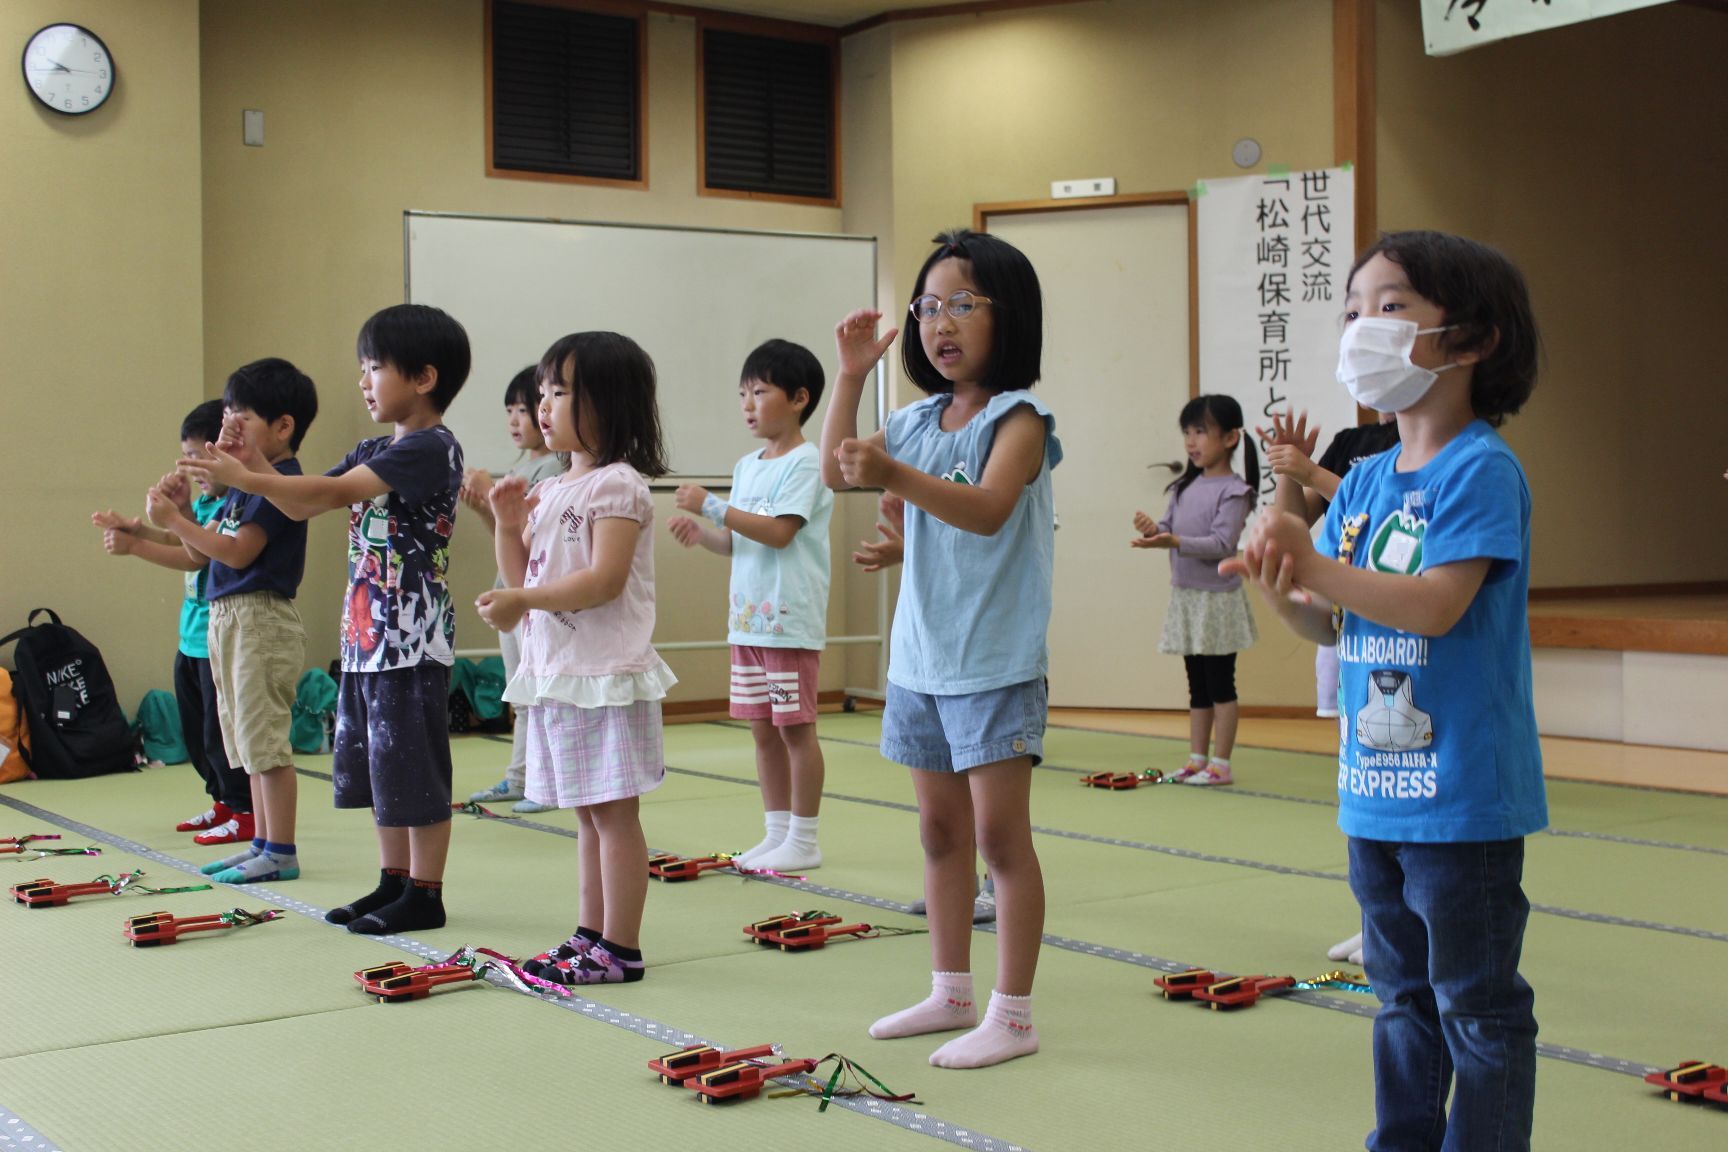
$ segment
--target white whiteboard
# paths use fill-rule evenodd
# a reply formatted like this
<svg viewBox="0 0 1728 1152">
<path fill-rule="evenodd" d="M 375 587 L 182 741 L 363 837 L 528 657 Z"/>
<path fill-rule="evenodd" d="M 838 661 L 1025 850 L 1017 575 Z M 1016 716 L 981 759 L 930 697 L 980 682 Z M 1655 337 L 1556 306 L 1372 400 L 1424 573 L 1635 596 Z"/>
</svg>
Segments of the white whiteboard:
<svg viewBox="0 0 1728 1152">
<path fill-rule="evenodd" d="M 805 427 L 807 437 L 818 435 L 836 369 L 833 329 L 846 312 L 875 305 L 876 241 L 869 237 L 707 230 L 412 212 L 404 213 L 406 299 L 446 310 L 467 328 L 474 358 L 470 379 L 444 416 L 472 466 L 502 472 L 518 459 L 503 420 L 503 394 L 509 379 L 566 333 L 612 330 L 635 339 L 656 362 L 660 413 L 674 474 L 686 477 L 728 477 L 736 460 L 757 446 L 740 417 L 736 384 L 746 355 L 764 340 L 777 337 L 803 344 L 822 362 L 828 391 Z M 882 390 L 880 374 L 874 403 L 867 397 L 858 420 L 863 435 L 879 427 Z"/>
</svg>

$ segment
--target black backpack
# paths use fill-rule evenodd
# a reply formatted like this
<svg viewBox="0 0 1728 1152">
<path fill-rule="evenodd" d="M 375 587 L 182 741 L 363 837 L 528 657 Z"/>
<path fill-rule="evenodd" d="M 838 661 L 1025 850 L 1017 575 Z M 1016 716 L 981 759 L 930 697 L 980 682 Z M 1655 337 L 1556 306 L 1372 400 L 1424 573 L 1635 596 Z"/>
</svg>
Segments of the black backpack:
<svg viewBox="0 0 1728 1152">
<path fill-rule="evenodd" d="M 26 627 L 0 638 L 0 648 L 16 639 L 13 691 L 30 732 L 30 746 L 25 754 L 27 764 L 38 777 L 48 779 L 80 778 L 135 769 L 133 738 L 117 699 L 114 685 L 97 648 L 48 609 L 38 607 L 29 614 Z M 35 625 L 36 616 L 45 613 L 53 623 Z"/>
</svg>

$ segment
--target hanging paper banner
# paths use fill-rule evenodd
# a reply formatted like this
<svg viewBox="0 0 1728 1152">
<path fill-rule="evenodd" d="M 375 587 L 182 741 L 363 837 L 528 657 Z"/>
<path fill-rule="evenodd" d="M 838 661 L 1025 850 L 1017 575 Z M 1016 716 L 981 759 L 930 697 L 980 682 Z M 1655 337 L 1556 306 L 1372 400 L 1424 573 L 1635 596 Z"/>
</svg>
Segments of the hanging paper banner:
<svg viewBox="0 0 1728 1152">
<path fill-rule="evenodd" d="M 1358 422 L 1354 403 L 1335 377 L 1346 278 L 1355 255 L 1353 173 L 1347 168 L 1283 172 L 1202 182 L 1195 187 L 1199 208 L 1197 221 L 1200 391 L 1230 395 L 1241 403 L 1249 435 L 1256 426 L 1269 427 L 1272 412 L 1306 411 L 1322 432 L 1316 456 L 1335 432 Z M 1269 504 L 1275 479 L 1262 468 L 1261 505 Z"/>
<path fill-rule="evenodd" d="M 1426 53 L 1432 56 L 1450 55 L 1502 39 L 1668 2 L 1668 0 L 1421 0 Z"/>
</svg>

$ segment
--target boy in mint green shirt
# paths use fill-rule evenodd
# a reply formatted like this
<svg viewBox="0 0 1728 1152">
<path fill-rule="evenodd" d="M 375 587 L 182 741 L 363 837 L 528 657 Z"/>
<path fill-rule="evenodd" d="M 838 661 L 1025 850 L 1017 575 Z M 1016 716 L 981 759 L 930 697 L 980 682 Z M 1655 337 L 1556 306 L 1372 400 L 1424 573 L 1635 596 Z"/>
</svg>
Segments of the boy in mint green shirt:
<svg viewBox="0 0 1728 1152">
<path fill-rule="evenodd" d="M 195 833 L 194 842 L 208 846 L 250 840 L 254 832 L 250 786 L 243 768 L 228 763 L 219 723 L 208 646 L 209 605 L 205 597 L 207 566 L 193 561 L 177 538 L 136 518 L 124 519 L 111 511 L 93 514 L 92 521 L 104 530 L 104 548 L 112 555 L 130 555 L 184 574 L 184 597 L 181 608 L 173 682 L 183 741 L 211 801 L 208 809 L 177 824 L 176 831 Z M 219 439 L 223 415 L 222 401 L 213 399 L 200 404 L 184 419 L 180 434 L 182 454 L 202 454 L 204 444 Z M 226 491 L 224 486 L 202 483 L 192 506 L 195 521 L 202 526 L 216 516 Z"/>
<path fill-rule="evenodd" d="M 764 841 L 735 858 L 748 869 L 804 871 L 821 865 L 816 829 L 825 768 L 815 728 L 820 650 L 825 646 L 830 575 L 829 529 L 834 497 L 822 480 L 817 447 L 803 438 L 802 429 L 821 399 L 824 383 L 821 365 L 807 349 L 783 340 L 770 340 L 751 353 L 742 368 L 739 395 L 746 426 L 768 446 L 744 457 L 735 465 L 729 502 L 694 484 L 679 487 L 675 501 L 681 509 L 702 514 L 712 525 L 681 516 L 668 524 L 678 542 L 732 557 L 727 637 L 731 648 L 730 716 L 751 721 L 765 812 Z"/>
</svg>

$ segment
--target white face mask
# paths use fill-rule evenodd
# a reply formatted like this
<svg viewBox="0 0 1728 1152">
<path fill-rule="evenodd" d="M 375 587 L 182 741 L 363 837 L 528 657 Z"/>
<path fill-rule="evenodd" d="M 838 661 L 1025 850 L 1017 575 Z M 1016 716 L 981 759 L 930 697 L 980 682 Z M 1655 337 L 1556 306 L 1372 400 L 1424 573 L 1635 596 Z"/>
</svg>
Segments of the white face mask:
<svg viewBox="0 0 1728 1152">
<path fill-rule="evenodd" d="M 1386 317 L 1361 317 L 1349 324 L 1342 335 L 1336 375 L 1359 405 L 1380 412 L 1400 412 L 1414 405 L 1424 397 L 1440 372 L 1457 365 L 1449 364 L 1432 371 L 1412 364 L 1411 353 L 1418 335 L 1445 331 L 1452 325 L 1421 330 L 1414 322 Z"/>
</svg>

